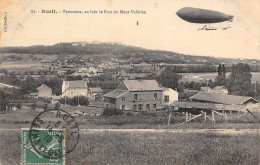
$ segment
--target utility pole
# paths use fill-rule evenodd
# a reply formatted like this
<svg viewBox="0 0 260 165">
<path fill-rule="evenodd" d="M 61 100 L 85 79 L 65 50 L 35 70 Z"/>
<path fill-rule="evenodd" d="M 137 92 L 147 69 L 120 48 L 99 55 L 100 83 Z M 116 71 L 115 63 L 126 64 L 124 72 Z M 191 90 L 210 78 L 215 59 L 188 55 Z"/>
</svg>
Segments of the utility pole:
<svg viewBox="0 0 260 165">
<path fill-rule="evenodd" d="M 65 107 L 67 104 L 66 105 L 67 100 L 66 92 L 67 90 L 67 75 L 65 73 L 65 92 L 64 90 L 65 94 Z"/>
<path fill-rule="evenodd" d="M 78 107 L 79 105 L 79 94 L 78 96 Z"/>
</svg>

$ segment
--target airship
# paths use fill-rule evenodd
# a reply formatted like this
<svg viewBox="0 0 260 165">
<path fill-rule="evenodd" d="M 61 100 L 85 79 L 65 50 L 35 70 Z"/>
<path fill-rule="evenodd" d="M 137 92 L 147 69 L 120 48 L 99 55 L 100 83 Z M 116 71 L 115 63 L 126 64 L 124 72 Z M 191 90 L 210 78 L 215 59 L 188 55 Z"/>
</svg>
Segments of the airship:
<svg viewBox="0 0 260 165">
<path fill-rule="evenodd" d="M 206 25 L 201 29 L 198 30 L 216 30 L 216 28 L 210 28 L 210 24 L 216 23 L 227 22 L 225 21 L 232 22 L 233 20 L 234 15 L 228 15 L 224 13 L 212 10 L 203 9 L 190 7 L 184 7 L 177 11 L 176 14 L 182 19 L 186 21 L 191 23 L 204 24 L 209 24 L 209 27 L 206 26 Z M 228 28 L 223 28 L 224 30 Z"/>
</svg>

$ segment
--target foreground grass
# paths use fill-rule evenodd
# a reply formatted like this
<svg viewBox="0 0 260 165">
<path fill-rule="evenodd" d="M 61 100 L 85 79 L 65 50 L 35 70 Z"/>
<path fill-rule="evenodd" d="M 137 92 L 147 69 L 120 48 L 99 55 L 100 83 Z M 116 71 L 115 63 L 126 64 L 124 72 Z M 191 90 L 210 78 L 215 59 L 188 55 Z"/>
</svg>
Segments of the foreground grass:
<svg viewBox="0 0 260 165">
<path fill-rule="evenodd" d="M 102 128 L 125 129 L 185 129 L 258 129 L 260 124 L 251 119 L 246 117 L 239 121 L 219 122 L 213 124 L 208 119 L 206 123 L 203 123 L 203 118 L 196 119 L 190 123 L 182 124 L 178 124 L 178 122 L 185 121 L 185 114 L 173 114 L 171 118 L 171 122 L 168 127 L 168 113 L 157 113 L 155 114 L 130 115 L 125 114 L 116 116 L 75 116 L 75 119 L 79 125 L 80 129 L 90 129 L 88 128 L 97 129 Z M 22 110 L 18 111 L 8 114 L 0 114 L 0 122 L 1 128 L 5 129 L 9 129 L 30 128 L 30 125 L 33 120 L 41 111 Z M 49 117 L 54 119 L 55 115 Z M 73 111 L 69 111 L 69 113 L 73 114 Z M 221 119 L 217 120 L 220 121 Z"/>
<path fill-rule="evenodd" d="M 196 164 L 202 165 L 215 164 L 246 164 L 255 165 L 259 163 L 258 157 L 259 149 L 259 137 L 255 134 L 223 135 L 211 133 L 140 133 L 135 132 L 131 133 L 105 132 L 100 133 L 86 132 L 81 132 L 80 140 L 75 150 L 67 156 L 67 164 L 117 164 L 148 164 L 152 165 L 163 164 L 191 165 Z M 0 135 L 0 163 L 4 165 L 15 164 L 19 164 L 21 151 L 21 139 L 19 131 L 2 131 Z M 91 150 L 90 148 L 95 148 Z"/>
</svg>

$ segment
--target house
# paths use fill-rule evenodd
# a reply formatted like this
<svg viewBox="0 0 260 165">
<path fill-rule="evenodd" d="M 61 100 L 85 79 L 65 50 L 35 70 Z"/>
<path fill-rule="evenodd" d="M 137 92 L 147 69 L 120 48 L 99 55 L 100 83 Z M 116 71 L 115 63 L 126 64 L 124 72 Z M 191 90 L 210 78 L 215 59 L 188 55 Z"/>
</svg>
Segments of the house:
<svg viewBox="0 0 260 165">
<path fill-rule="evenodd" d="M 101 68 L 97 68 L 97 71 L 96 72 L 99 77 L 101 75 L 104 74 L 104 70 Z"/>
<path fill-rule="evenodd" d="M 178 92 L 170 88 L 168 88 L 162 87 L 163 91 L 162 92 L 162 102 L 163 106 L 168 106 L 173 103 L 173 102 L 178 101 Z"/>
<path fill-rule="evenodd" d="M 8 89 L 20 89 L 20 88 L 15 86 L 3 83 L 0 83 L 0 89 L 4 88 L 2 89 L 6 88 L 5 89 L 7 88 Z"/>
<path fill-rule="evenodd" d="M 88 67 L 90 68 L 81 68 L 77 71 L 79 72 L 76 72 L 70 75 L 70 76 L 74 76 L 74 77 L 78 76 L 85 77 L 93 77 L 98 76 L 97 69 L 93 67 Z"/>
<path fill-rule="evenodd" d="M 87 97 L 88 91 L 88 89 L 87 82 L 82 80 L 77 80 L 79 81 L 63 81 L 62 88 L 62 97 L 67 97 L 72 98 L 76 96 L 83 96 Z"/>
<path fill-rule="evenodd" d="M 258 101 L 251 97 L 243 96 L 230 95 L 226 95 L 215 93 L 204 92 L 200 92 L 190 97 L 190 100 L 196 102 L 212 103 L 225 104 L 244 105 L 250 103 L 258 103 Z"/>
<path fill-rule="evenodd" d="M 52 89 L 46 85 L 44 84 L 41 85 L 41 86 L 37 88 L 37 96 L 40 97 L 47 98 L 51 98 L 52 94 Z"/>
<path fill-rule="evenodd" d="M 104 105 L 106 108 L 110 108 L 126 110 L 136 110 L 143 111 L 156 110 L 163 105 L 161 100 L 162 96 L 162 89 L 159 85 L 156 80 L 123 80 L 116 89 L 104 95 Z"/>
<path fill-rule="evenodd" d="M 201 87 L 201 91 L 206 92 L 211 92 L 213 90 L 209 87 Z"/>
<path fill-rule="evenodd" d="M 90 87 L 88 90 L 88 98 L 93 101 L 101 101 L 103 98 L 103 90 L 99 87 Z"/>
<path fill-rule="evenodd" d="M 215 93 L 222 94 L 226 94 L 227 96 L 228 92 L 228 89 L 223 86 L 215 86 L 217 87 L 213 88 L 212 92 Z"/>
</svg>

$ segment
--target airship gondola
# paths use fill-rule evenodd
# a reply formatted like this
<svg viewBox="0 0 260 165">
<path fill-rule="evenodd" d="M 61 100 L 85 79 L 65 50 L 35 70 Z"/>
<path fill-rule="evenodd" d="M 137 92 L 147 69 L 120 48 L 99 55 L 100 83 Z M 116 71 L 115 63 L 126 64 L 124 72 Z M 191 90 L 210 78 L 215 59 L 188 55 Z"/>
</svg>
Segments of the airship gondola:
<svg viewBox="0 0 260 165">
<path fill-rule="evenodd" d="M 232 22 L 234 16 L 225 14 L 221 12 L 211 10 L 188 7 L 186 7 L 177 11 L 176 14 L 182 19 L 186 21 L 191 23 L 204 24 L 209 24 L 225 22 L 227 21 Z M 210 28 L 210 27 L 207 29 L 207 28 L 205 25 L 201 30 L 202 30 L 205 28 L 207 30 L 216 30 L 214 28 Z M 227 29 L 226 27 L 225 29 Z"/>
</svg>

